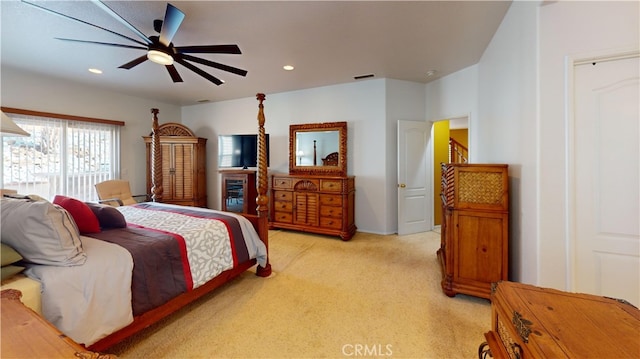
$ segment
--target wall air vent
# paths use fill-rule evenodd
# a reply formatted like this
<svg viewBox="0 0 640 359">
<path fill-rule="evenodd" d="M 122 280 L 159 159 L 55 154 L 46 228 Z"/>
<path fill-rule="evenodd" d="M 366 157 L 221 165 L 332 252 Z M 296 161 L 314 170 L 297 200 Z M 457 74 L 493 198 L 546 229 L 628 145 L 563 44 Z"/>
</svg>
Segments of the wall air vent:
<svg viewBox="0 0 640 359">
<path fill-rule="evenodd" d="M 364 75 L 354 76 L 355 81 L 356 80 L 360 80 L 362 79 L 374 77 L 374 74 L 366 74 Z"/>
</svg>

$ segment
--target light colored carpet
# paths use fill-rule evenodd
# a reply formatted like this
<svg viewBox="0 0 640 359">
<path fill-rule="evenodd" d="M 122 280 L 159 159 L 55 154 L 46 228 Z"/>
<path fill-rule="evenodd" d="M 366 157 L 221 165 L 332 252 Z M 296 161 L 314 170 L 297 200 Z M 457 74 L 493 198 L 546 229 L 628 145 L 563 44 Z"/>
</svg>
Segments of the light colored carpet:
<svg viewBox="0 0 640 359">
<path fill-rule="evenodd" d="M 403 236 L 386 236 L 358 233 L 347 243 L 337 238 L 286 231 L 270 231 L 270 256 L 274 274 L 268 278 L 259 278 L 250 271 L 157 324 L 107 351 L 124 358 L 337 358 L 372 357 L 413 358 L 475 358 L 480 343 L 484 341 L 483 333 L 490 329 L 490 304 L 488 300 L 462 295 L 449 299 L 440 289 L 441 272 L 435 254 L 440 242 L 439 234 L 432 232 Z"/>
</svg>

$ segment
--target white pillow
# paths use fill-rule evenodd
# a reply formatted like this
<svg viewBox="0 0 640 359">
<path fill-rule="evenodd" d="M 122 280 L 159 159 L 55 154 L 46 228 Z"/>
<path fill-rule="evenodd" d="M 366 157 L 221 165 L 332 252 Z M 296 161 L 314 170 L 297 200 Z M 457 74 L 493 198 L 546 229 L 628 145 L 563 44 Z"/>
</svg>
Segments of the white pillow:
<svg viewBox="0 0 640 359">
<path fill-rule="evenodd" d="M 29 199 L 20 199 L 2 198 L 0 203 L 1 233 L 1 241 L 13 247 L 28 262 L 40 264 L 60 266 L 71 266 L 83 264 L 86 260 L 86 255 L 83 250 L 78 229 L 73 219 L 67 211 L 47 201 L 33 201 Z"/>
</svg>

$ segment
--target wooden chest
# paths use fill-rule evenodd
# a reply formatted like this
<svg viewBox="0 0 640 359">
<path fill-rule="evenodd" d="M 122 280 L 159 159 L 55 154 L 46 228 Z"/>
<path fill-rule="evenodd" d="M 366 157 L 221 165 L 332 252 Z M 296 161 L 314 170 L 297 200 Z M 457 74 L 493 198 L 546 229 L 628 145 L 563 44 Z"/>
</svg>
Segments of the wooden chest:
<svg viewBox="0 0 640 359">
<path fill-rule="evenodd" d="M 492 295 L 492 323 L 491 330 L 485 334 L 487 342 L 480 346 L 479 354 L 481 358 L 489 355 L 496 358 L 640 358 L 640 311 L 629 303 L 615 299 L 585 294 L 579 294 L 505 281 L 497 284 Z"/>
<path fill-rule="evenodd" d="M 271 215 L 270 228 L 281 228 L 339 236 L 344 240 L 349 240 L 356 232 L 354 208 L 355 200 L 355 180 L 354 176 L 346 177 L 316 176 L 302 175 L 283 175 L 272 175 L 271 192 Z"/>
</svg>

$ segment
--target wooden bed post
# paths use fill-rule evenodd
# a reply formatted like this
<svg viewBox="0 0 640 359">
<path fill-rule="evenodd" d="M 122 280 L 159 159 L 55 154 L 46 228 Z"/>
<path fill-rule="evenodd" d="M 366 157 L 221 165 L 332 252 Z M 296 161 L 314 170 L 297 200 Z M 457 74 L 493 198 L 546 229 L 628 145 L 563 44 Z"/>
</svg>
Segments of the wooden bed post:
<svg viewBox="0 0 640 359">
<path fill-rule="evenodd" d="M 266 246 L 268 252 L 268 207 L 269 199 L 267 195 L 268 180 L 267 177 L 267 155 L 265 129 L 264 127 L 265 121 L 263 101 L 266 99 L 265 94 L 259 93 L 256 95 L 259 102 L 259 109 L 257 118 L 259 127 L 258 136 L 258 172 L 257 187 L 258 195 L 256 199 L 259 228 L 258 227 L 259 234 Z M 256 273 L 259 276 L 266 277 L 271 274 L 271 266 L 267 255 L 267 262 L 265 267 L 258 266 Z"/>
<path fill-rule="evenodd" d="M 151 153 L 151 170 L 152 186 L 151 190 L 152 194 L 152 200 L 155 202 L 161 202 L 163 193 L 162 178 L 162 153 L 160 141 L 160 136 L 158 133 L 158 116 L 159 110 L 152 107 L 151 112 L 153 115 L 152 134 Z"/>
</svg>

